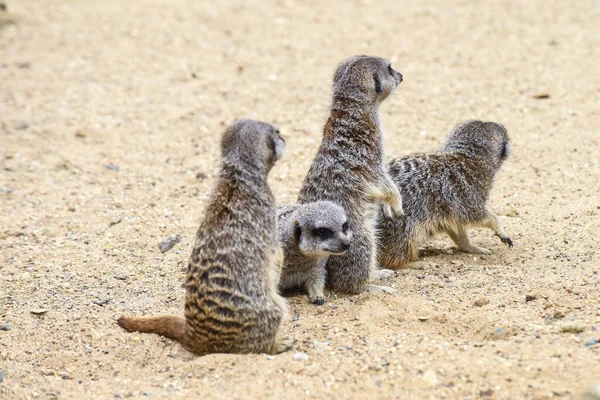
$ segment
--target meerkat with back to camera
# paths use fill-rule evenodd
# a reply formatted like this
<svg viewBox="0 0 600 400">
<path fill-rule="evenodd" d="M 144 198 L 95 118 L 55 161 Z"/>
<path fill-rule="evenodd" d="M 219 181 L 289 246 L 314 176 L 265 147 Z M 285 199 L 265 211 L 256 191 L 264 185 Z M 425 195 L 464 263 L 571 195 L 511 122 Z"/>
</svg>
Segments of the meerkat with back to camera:
<svg viewBox="0 0 600 400">
<path fill-rule="evenodd" d="M 402 80 L 402 75 L 393 69 L 388 61 L 378 57 L 356 56 L 341 63 L 334 74 L 333 92 L 330 116 L 325 125 L 321 145 L 305 179 L 297 201 L 302 204 L 322 200 L 328 200 L 339 205 L 346 211 L 353 234 L 352 242 L 345 254 L 327 259 L 327 286 L 335 291 L 345 293 L 359 293 L 366 289 L 376 291 L 391 289 L 366 284 L 370 279 L 388 276 L 389 271 L 376 269 L 375 224 L 379 202 L 383 204 L 384 213 L 388 219 L 401 218 L 403 214 L 401 195 L 389 176 L 383 162 L 383 144 L 378 112 L 381 103 L 395 90 Z"/>
<path fill-rule="evenodd" d="M 326 264 L 329 258 L 344 254 L 350 246 L 352 233 L 349 227 L 347 216 L 343 208 L 329 201 L 319 201 L 311 203 L 282 205 L 278 207 L 277 227 L 278 239 L 283 249 L 284 256 L 279 287 L 284 292 L 301 286 L 307 290 L 310 303 L 321 305 L 325 303 L 324 290 L 326 278 Z"/>
<path fill-rule="evenodd" d="M 473 245 L 470 241 L 467 230 L 468 226 L 481 226 L 493 230 L 503 243 L 513 248 L 513 243 L 495 216 L 486 205 L 497 172 L 510 152 L 510 143 L 506 129 L 501 124 L 472 120 L 458 125 L 451 131 L 445 144 L 436 152 L 410 155 L 392 160 L 389 164 L 389 172 L 402 194 L 405 214 L 402 220 L 389 221 L 380 213 L 378 228 L 379 262 L 388 268 L 397 269 L 409 262 L 417 260 L 419 256 L 419 246 L 431 236 L 441 232 L 446 232 L 462 251 L 475 254 L 492 254 L 489 249 Z"/>
<path fill-rule="evenodd" d="M 222 159 L 217 183 L 208 201 L 189 262 L 186 280 L 185 318 L 169 315 L 142 317 L 120 317 L 118 324 L 129 332 L 155 333 L 177 341 L 187 350 L 200 355 L 212 353 L 277 353 L 290 349 L 291 341 L 280 336 L 282 323 L 287 314 L 287 302 L 278 294 L 279 271 L 281 252 L 277 245 L 275 200 L 267 182 L 267 175 L 273 165 L 281 156 L 285 145 L 276 128 L 264 122 L 242 120 L 235 123 L 226 130 L 221 140 Z"/>
</svg>

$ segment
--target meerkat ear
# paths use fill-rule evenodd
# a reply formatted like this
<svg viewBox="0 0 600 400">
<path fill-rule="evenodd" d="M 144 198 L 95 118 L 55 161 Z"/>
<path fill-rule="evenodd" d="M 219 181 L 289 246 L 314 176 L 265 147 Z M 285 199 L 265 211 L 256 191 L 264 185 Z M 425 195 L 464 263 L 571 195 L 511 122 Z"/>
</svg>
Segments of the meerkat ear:
<svg viewBox="0 0 600 400">
<path fill-rule="evenodd" d="M 293 224 L 293 234 L 296 241 L 297 242 L 299 242 L 302 234 L 302 231 L 297 221 L 294 221 Z"/>
<path fill-rule="evenodd" d="M 380 80 L 378 75 L 376 74 L 378 73 L 373 73 L 373 77 L 375 85 L 375 90 L 378 94 L 382 92 L 382 89 Z"/>
</svg>

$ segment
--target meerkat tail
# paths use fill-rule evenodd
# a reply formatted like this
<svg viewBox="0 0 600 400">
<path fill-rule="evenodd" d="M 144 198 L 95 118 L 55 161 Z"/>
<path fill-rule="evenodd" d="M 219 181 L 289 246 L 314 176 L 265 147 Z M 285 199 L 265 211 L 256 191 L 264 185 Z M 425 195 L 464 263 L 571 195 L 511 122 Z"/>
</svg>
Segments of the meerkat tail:
<svg viewBox="0 0 600 400">
<path fill-rule="evenodd" d="M 176 341 L 185 346 L 188 342 L 188 338 L 186 332 L 186 322 L 183 317 L 171 315 L 157 315 L 159 316 L 137 317 L 133 317 L 121 316 L 117 322 L 122 328 L 129 332 L 152 333 L 157 334 Z"/>
</svg>

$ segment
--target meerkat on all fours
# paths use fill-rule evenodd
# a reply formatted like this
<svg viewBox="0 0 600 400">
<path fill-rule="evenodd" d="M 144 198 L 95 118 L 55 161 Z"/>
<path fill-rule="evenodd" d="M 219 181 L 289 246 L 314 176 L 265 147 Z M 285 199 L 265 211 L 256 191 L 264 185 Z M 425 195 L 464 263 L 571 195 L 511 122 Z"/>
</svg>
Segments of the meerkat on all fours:
<svg viewBox="0 0 600 400">
<path fill-rule="evenodd" d="M 437 152 L 410 155 L 392 160 L 389 164 L 389 172 L 402 193 L 405 214 L 402 220 L 391 221 L 380 215 L 378 229 L 379 262 L 386 267 L 395 269 L 418 259 L 420 245 L 428 238 L 437 233 L 446 232 L 462 251 L 475 254 L 492 254 L 490 250 L 471 244 L 467 230 L 468 226 L 481 226 L 493 230 L 502 241 L 512 248 L 513 244 L 496 217 L 486 206 L 496 173 L 510 152 L 510 141 L 505 127 L 494 122 L 468 121 L 457 126 L 451 131 L 445 145 Z"/>
<path fill-rule="evenodd" d="M 324 290 L 326 278 L 326 263 L 330 256 L 338 256 L 344 254 L 350 246 L 352 234 L 349 225 L 347 216 L 343 208 L 338 205 L 328 201 L 319 201 L 314 203 L 285 205 L 277 207 L 277 225 L 278 239 L 283 249 L 284 257 L 279 286 L 282 291 L 298 287 L 306 288 L 311 303 L 321 305 L 325 303 Z"/>
<path fill-rule="evenodd" d="M 285 145 L 276 128 L 267 123 L 242 119 L 230 126 L 221 139 L 222 158 L 217 183 L 208 201 L 189 262 L 186 280 L 185 318 L 169 315 L 142 317 L 120 317 L 117 323 L 129 332 L 155 333 L 177 341 L 187 350 L 200 355 L 211 353 L 279 353 L 290 348 L 292 342 L 281 337 L 282 322 L 288 316 L 287 303 L 279 294 L 277 289 L 281 252 L 277 244 L 275 202 L 267 181 L 267 176 L 272 166 L 281 156 Z"/>
<path fill-rule="evenodd" d="M 401 196 L 398 189 L 389 176 L 383 162 L 383 144 L 378 112 L 381 103 L 395 90 L 402 80 L 402 75 L 393 69 L 388 61 L 379 57 L 355 56 L 341 63 L 334 75 L 331 111 L 325 126 L 321 145 L 305 179 L 298 198 L 298 203 L 307 203 L 322 200 L 329 200 L 339 205 L 346 211 L 353 234 L 352 243 L 346 254 L 329 258 L 327 262 L 327 286 L 336 292 L 358 293 L 366 289 L 384 290 L 389 288 L 366 286 L 369 279 L 389 276 L 388 271 L 376 269 L 375 228 L 378 204 L 382 202 L 386 218 L 402 217 L 403 213 Z"/>
</svg>

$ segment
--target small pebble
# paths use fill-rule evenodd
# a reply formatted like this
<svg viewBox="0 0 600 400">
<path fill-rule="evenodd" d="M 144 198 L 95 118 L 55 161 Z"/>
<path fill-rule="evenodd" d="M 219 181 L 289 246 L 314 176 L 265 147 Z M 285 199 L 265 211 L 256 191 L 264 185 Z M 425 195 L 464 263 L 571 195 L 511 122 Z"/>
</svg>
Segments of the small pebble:
<svg viewBox="0 0 600 400">
<path fill-rule="evenodd" d="M 4 378 L 5 375 L 3 371 L 0 371 L 0 383 L 3 382 Z"/>
<path fill-rule="evenodd" d="M 424 279 L 425 277 L 425 275 L 423 274 L 417 274 L 415 275 L 417 279 Z"/>
<path fill-rule="evenodd" d="M 476 307 L 480 307 L 484 306 L 488 304 L 490 304 L 490 300 L 486 298 L 482 298 L 477 300 L 472 304 Z"/>
<path fill-rule="evenodd" d="M 46 313 L 50 310 L 46 309 L 41 309 L 42 308 L 38 309 L 34 309 L 30 310 L 31 313 L 37 315 L 41 315 Z"/>
<path fill-rule="evenodd" d="M 164 253 L 168 251 L 176 245 L 181 239 L 181 235 L 177 234 L 173 234 L 175 235 L 171 235 L 166 238 L 162 239 L 159 243 L 159 247 L 161 252 Z"/>
<path fill-rule="evenodd" d="M 317 353 L 320 353 L 331 349 L 328 342 L 321 342 L 316 340 L 313 342 L 313 346 Z"/>
<path fill-rule="evenodd" d="M 591 340 L 585 343 L 585 347 L 590 347 L 594 346 L 598 344 L 600 344 L 600 339 L 591 339 Z"/>
<path fill-rule="evenodd" d="M 97 299 L 92 302 L 92 303 L 97 305 L 102 306 L 109 303 L 111 301 L 107 299 L 101 300 L 102 299 Z"/>
<path fill-rule="evenodd" d="M 293 359 L 297 361 L 307 361 L 309 358 L 307 354 L 300 352 L 298 352 L 293 355 Z"/>
<path fill-rule="evenodd" d="M 3 323 L 5 324 L 0 324 L 0 331 L 10 331 L 12 329 L 10 325 L 7 323 Z"/>
<path fill-rule="evenodd" d="M 106 164 L 105 167 L 109 170 L 117 172 L 119 171 L 119 167 L 114 165 L 108 164 Z"/>
<path fill-rule="evenodd" d="M 535 295 L 526 295 L 525 300 L 527 302 L 529 302 L 537 299 L 537 296 Z"/>
</svg>

